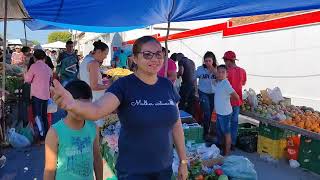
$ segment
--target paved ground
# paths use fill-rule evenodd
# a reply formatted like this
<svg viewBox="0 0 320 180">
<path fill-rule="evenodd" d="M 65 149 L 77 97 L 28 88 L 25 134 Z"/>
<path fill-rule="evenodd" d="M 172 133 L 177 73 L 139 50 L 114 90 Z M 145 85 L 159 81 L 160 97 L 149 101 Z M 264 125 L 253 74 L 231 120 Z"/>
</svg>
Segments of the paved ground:
<svg viewBox="0 0 320 180">
<path fill-rule="evenodd" d="M 7 158 L 7 163 L 5 167 L 0 170 L 0 180 L 41 180 L 43 175 L 44 157 L 44 146 L 35 145 L 29 148 L 17 149 L 6 149 L 4 152 Z M 258 174 L 258 179 L 261 180 L 320 180 L 320 176 L 303 170 L 299 168 L 295 169 L 290 168 L 286 161 L 281 161 L 276 164 L 271 164 L 264 161 L 259 158 L 258 154 L 254 153 L 254 154 L 245 153 L 241 151 L 236 151 L 235 154 L 244 156 L 249 158 L 253 163 Z M 107 168 L 105 168 L 104 176 L 107 177 L 110 175 Z"/>
<path fill-rule="evenodd" d="M 5 167 L 0 170 L 0 180 L 42 180 L 43 175 L 44 159 L 44 145 L 35 145 L 27 148 L 19 149 L 12 149 L 14 148 L 5 149 L 4 153 L 7 158 L 7 163 Z M 274 164 L 269 163 L 264 161 L 260 159 L 259 155 L 256 153 L 251 154 L 240 151 L 236 151 L 234 154 L 243 156 L 248 157 L 255 166 L 256 172 L 257 170 L 259 180 L 320 180 L 320 176 L 303 170 L 299 168 L 295 169 L 290 168 L 287 162 L 283 160 L 278 163 Z M 111 174 L 107 166 L 104 166 L 104 179 L 107 179 Z M 246 118 L 240 117 L 240 121 L 245 122 L 253 122 L 254 120 Z"/>
<path fill-rule="evenodd" d="M 5 148 L 4 153 L 7 158 L 7 162 L 5 167 L 1 169 L 0 170 L 0 180 L 41 180 L 43 176 L 44 158 L 44 146 L 36 145 L 34 145 L 34 146 L 26 148 L 18 149 L 12 149 L 14 148 L 6 149 Z"/>
</svg>

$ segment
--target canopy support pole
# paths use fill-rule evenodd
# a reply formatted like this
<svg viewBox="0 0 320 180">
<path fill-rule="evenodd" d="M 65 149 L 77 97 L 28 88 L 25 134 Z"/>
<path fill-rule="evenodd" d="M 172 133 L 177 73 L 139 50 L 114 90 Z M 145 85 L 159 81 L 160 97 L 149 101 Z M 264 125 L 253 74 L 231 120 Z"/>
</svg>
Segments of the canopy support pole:
<svg viewBox="0 0 320 180">
<path fill-rule="evenodd" d="M 165 42 L 165 49 L 166 47 L 165 56 L 164 62 L 165 64 L 165 77 L 167 77 L 168 67 L 168 41 L 170 30 L 170 21 L 168 21 L 167 32 Z"/>
<path fill-rule="evenodd" d="M 24 27 L 24 36 L 25 42 L 25 46 L 28 46 L 27 39 L 26 26 L 25 21 L 23 21 Z"/>
<path fill-rule="evenodd" d="M 2 90 L 3 88 L 2 95 L 2 100 L 5 101 L 5 83 L 6 77 L 5 79 L 5 74 L 6 68 L 5 70 L 6 64 L 7 48 L 7 18 L 8 4 L 8 0 L 4 0 L 4 27 L 3 32 L 4 36 L 3 41 L 3 60 L 2 64 L 3 62 L 2 75 Z"/>
<path fill-rule="evenodd" d="M 175 1 L 177 0 L 172 0 L 172 6 L 168 16 L 168 21 L 167 32 L 165 42 L 165 47 L 166 49 L 164 62 L 165 64 L 164 63 L 165 67 L 165 74 L 164 74 L 167 79 L 168 65 L 168 42 L 170 30 L 170 26 L 171 22 L 172 14 L 174 10 L 176 2 Z"/>
</svg>

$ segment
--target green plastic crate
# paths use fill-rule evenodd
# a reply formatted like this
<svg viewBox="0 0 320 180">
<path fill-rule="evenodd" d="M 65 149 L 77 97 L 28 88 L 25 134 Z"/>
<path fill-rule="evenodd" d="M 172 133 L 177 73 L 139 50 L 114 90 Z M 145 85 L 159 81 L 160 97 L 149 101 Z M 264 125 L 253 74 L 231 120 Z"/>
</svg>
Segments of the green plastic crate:
<svg viewBox="0 0 320 180">
<path fill-rule="evenodd" d="M 195 143 L 200 143 L 204 142 L 203 139 L 203 126 L 202 128 L 199 124 L 195 123 L 193 124 L 189 124 L 189 128 L 185 129 L 184 128 L 184 132 L 185 140 L 186 142 L 191 141 Z"/>
<path fill-rule="evenodd" d="M 250 133 L 254 133 L 258 132 L 258 127 L 255 125 L 248 123 L 241 123 L 243 124 L 239 124 L 238 129 L 238 135 L 240 135 Z"/>
<path fill-rule="evenodd" d="M 304 168 L 316 173 L 320 174 L 320 140 L 314 140 L 309 138 L 305 136 L 301 136 L 301 141 L 300 145 L 299 152 L 298 160 L 302 168 Z"/>
<path fill-rule="evenodd" d="M 262 123 L 260 122 L 258 130 L 259 130 L 259 135 L 262 136 L 266 137 L 273 140 L 278 140 L 282 139 L 296 135 L 296 133 L 288 130 L 283 129 L 273 126 L 269 124 Z"/>
</svg>

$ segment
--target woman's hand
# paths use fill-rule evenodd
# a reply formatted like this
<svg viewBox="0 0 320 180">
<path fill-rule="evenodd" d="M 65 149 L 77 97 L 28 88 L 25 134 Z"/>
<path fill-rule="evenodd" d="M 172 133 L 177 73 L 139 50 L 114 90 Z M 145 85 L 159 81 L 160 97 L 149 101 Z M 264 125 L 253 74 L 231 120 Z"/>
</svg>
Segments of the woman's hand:
<svg viewBox="0 0 320 180">
<path fill-rule="evenodd" d="M 72 109 L 72 108 L 75 104 L 76 101 L 75 100 L 72 96 L 69 91 L 68 91 L 56 80 L 54 80 L 53 83 L 54 86 L 50 88 L 52 93 L 54 102 L 61 108 L 67 111 Z"/>
<path fill-rule="evenodd" d="M 182 164 L 180 163 L 178 171 L 178 180 L 187 180 L 188 176 L 188 169 L 187 164 Z"/>
</svg>

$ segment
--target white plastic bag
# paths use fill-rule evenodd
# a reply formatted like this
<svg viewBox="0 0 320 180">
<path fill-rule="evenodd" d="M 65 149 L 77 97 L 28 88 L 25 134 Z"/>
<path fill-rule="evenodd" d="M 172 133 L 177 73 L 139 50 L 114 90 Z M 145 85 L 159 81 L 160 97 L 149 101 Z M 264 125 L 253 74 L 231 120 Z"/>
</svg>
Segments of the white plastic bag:
<svg viewBox="0 0 320 180">
<path fill-rule="evenodd" d="M 58 108 L 56 103 L 50 98 L 48 101 L 48 104 L 47 113 L 53 113 L 57 112 L 57 108 Z"/>
<path fill-rule="evenodd" d="M 257 96 L 254 90 L 250 88 L 248 92 L 248 100 L 250 105 L 254 108 L 256 108 L 258 105 L 258 101 Z"/>
<path fill-rule="evenodd" d="M 298 161 L 291 159 L 290 158 L 289 163 L 291 168 L 296 168 L 300 167 L 300 163 Z"/>
<path fill-rule="evenodd" d="M 281 91 L 279 87 L 275 87 L 275 88 L 271 90 L 269 89 L 267 89 L 268 94 L 271 99 L 273 102 L 278 104 L 280 101 L 284 100 L 283 96 L 282 95 Z"/>
<path fill-rule="evenodd" d="M 30 146 L 31 144 L 27 137 L 24 136 L 16 132 L 15 133 L 15 128 L 11 128 L 8 132 L 8 139 L 10 144 L 15 148 L 20 148 Z"/>
<path fill-rule="evenodd" d="M 243 100 L 246 100 L 249 96 L 249 92 L 245 89 L 242 94 L 242 96 Z"/>
<path fill-rule="evenodd" d="M 213 159 L 217 158 L 220 154 L 220 151 L 214 143 L 211 147 L 206 147 L 204 143 L 203 145 L 198 147 L 197 152 L 200 156 L 202 161 L 203 160 L 206 160 Z"/>
</svg>

